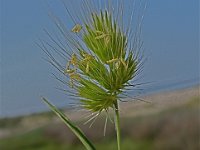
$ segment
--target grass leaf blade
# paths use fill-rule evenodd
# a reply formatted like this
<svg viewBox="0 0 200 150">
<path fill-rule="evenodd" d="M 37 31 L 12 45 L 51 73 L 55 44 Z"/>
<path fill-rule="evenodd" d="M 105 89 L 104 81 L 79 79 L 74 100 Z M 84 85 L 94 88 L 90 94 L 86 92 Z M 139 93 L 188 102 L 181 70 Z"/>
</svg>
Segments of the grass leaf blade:
<svg viewBox="0 0 200 150">
<path fill-rule="evenodd" d="M 88 139 L 81 130 L 70 121 L 67 116 L 60 111 L 45 98 L 42 97 L 42 99 L 51 109 L 65 124 L 69 127 L 72 132 L 76 135 L 86 148 L 88 150 L 95 150 L 95 148 L 92 143 Z"/>
</svg>

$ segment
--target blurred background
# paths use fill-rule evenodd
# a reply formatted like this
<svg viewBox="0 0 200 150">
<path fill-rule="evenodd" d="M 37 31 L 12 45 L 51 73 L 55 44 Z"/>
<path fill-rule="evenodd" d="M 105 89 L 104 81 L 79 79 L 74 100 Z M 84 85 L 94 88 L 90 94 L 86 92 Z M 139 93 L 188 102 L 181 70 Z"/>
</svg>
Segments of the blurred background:
<svg viewBox="0 0 200 150">
<path fill-rule="evenodd" d="M 91 129 L 88 125 L 82 125 L 86 120 L 87 113 L 81 113 L 78 111 L 70 111 L 69 103 L 73 102 L 62 92 L 55 89 L 62 85 L 51 75 L 56 71 L 42 58 L 46 57 L 44 53 L 35 43 L 40 38 L 45 38 L 44 28 L 49 31 L 56 32 L 51 19 L 48 15 L 49 11 L 53 12 L 62 19 L 68 29 L 71 29 L 74 25 L 69 16 L 68 17 L 61 1 L 49 0 L 0 0 L 0 150 L 28 150 L 83 149 L 80 143 L 72 133 L 53 115 L 40 99 L 41 96 L 45 96 L 54 104 L 65 111 L 86 133 L 94 142 L 98 149 L 116 149 L 114 125 L 111 121 L 108 124 L 105 138 L 103 132 L 105 117 L 104 115 L 97 119 Z M 141 86 L 142 90 L 139 94 L 139 98 L 152 102 L 150 104 L 135 100 L 121 104 L 122 122 L 121 120 L 123 142 L 122 149 L 129 150 L 139 149 L 144 150 L 180 150 L 199 150 L 199 102 L 200 98 L 199 93 L 199 70 L 200 66 L 199 55 L 199 0 L 157 0 L 148 2 L 143 25 L 142 38 L 144 42 L 145 55 L 147 58 L 143 71 L 138 79 L 138 83 L 151 82 Z M 125 9 L 129 14 L 132 10 L 131 6 L 134 0 L 125 0 Z M 72 10 L 80 5 L 80 0 L 75 0 L 68 7 Z"/>
</svg>

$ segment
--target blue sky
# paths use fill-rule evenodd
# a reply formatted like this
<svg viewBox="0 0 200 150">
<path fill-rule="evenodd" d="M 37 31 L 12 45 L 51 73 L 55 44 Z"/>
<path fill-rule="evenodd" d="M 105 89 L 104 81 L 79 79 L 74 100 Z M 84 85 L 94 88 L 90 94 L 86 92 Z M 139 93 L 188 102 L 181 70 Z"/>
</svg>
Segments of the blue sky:
<svg viewBox="0 0 200 150">
<path fill-rule="evenodd" d="M 0 52 L 0 70 L 1 76 L 0 115 L 8 116 L 6 115 L 20 114 L 39 111 L 48 108 L 40 101 L 40 96 L 46 96 L 57 105 L 62 106 L 66 105 L 71 100 L 66 100 L 65 95 L 54 88 L 60 85 L 50 74 L 55 70 L 41 58 L 46 56 L 34 43 L 40 37 L 44 37 L 43 27 L 53 31 L 51 19 L 48 16 L 47 1 L 57 15 L 62 15 L 64 11 L 61 2 L 54 0 L 16 0 L 1 0 L 0 3 L 0 39 Z M 199 0 L 149 0 L 145 16 L 143 28 L 143 36 L 144 46 L 148 60 L 146 63 L 141 81 L 157 81 L 158 84 L 164 84 L 193 79 L 198 83 L 199 71 Z M 69 27 L 72 22 L 68 18 L 66 23 Z M 127 3 L 131 3 L 133 0 L 127 0 Z"/>
</svg>

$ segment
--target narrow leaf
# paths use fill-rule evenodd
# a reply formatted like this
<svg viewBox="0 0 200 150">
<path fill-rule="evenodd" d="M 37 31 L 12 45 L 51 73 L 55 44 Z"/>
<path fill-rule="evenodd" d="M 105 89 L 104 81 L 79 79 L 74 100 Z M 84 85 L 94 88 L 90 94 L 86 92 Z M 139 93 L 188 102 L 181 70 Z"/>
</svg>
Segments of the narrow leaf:
<svg viewBox="0 0 200 150">
<path fill-rule="evenodd" d="M 42 98 L 42 99 L 51 109 L 59 118 L 60 116 L 60 118 L 71 130 L 79 139 L 86 148 L 88 150 L 95 150 L 94 146 L 92 144 L 80 129 L 71 122 L 65 114 L 60 111 L 45 98 Z"/>
</svg>

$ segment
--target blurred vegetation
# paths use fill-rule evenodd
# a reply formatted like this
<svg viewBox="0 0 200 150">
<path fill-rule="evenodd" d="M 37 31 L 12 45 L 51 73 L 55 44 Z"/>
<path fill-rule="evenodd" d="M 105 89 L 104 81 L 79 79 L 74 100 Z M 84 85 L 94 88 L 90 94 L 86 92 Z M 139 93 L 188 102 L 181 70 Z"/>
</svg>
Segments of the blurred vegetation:
<svg viewBox="0 0 200 150">
<path fill-rule="evenodd" d="M 168 109 L 163 111 L 159 113 L 142 116 L 122 118 L 122 149 L 125 150 L 199 150 L 199 143 L 200 139 L 199 134 L 199 103 L 200 97 L 194 98 L 188 103 L 181 106 Z M 54 122 L 54 123 L 37 128 L 27 132 L 7 137 L 7 138 L 0 139 L 0 150 L 73 150 L 82 150 L 84 149 L 77 138 L 61 123 Z M 106 135 L 104 138 L 103 134 L 104 120 L 98 119 L 90 129 L 89 129 L 87 125 L 82 125 L 82 123 L 77 123 L 84 131 L 89 138 L 94 142 L 97 149 L 102 150 L 113 150 L 117 149 L 115 141 L 115 137 L 114 124 L 108 123 Z M 4 119 L 0 120 L 0 128 L 11 127 L 13 124 L 13 128 L 22 118 Z M 44 117 L 49 115 L 43 115 Z"/>
<path fill-rule="evenodd" d="M 0 129 L 7 128 L 12 128 L 18 126 L 22 125 L 21 124 L 22 121 L 23 123 L 24 119 L 29 118 L 33 119 L 32 120 L 40 118 L 46 118 L 50 119 L 54 117 L 54 113 L 52 112 L 41 112 L 43 113 L 30 114 L 32 115 L 24 116 L 16 117 L 8 118 L 4 118 L 0 119 Z"/>
<path fill-rule="evenodd" d="M 0 119 L 0 128 L 9 128 L 17 125 L 22 119 L 22 117 L 18 117 L 14 118 L 10 119 L 12 118 L 6 118 Z"/>
</svg>

